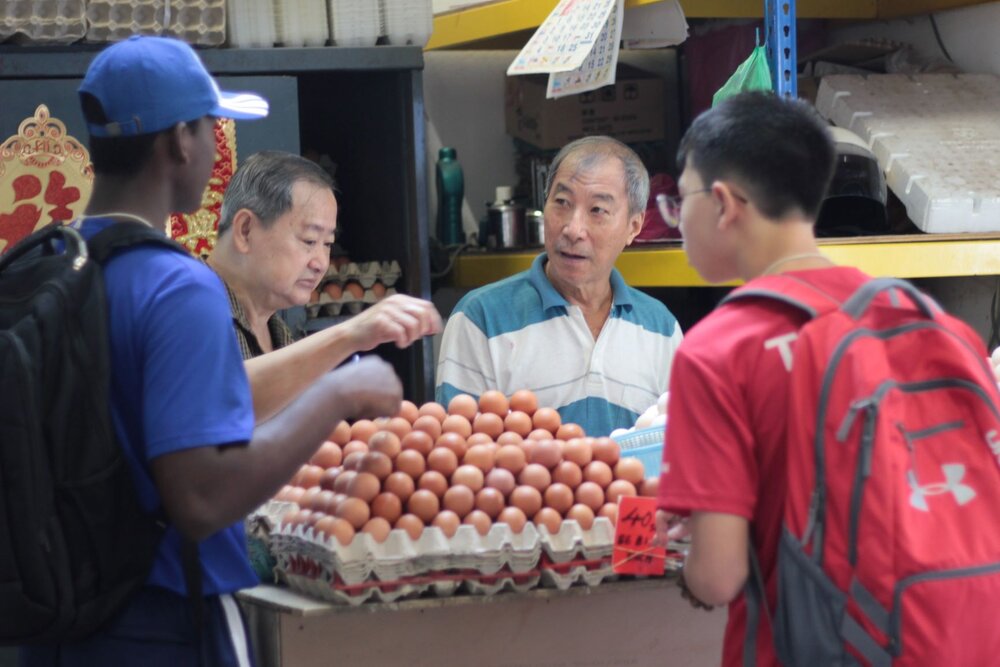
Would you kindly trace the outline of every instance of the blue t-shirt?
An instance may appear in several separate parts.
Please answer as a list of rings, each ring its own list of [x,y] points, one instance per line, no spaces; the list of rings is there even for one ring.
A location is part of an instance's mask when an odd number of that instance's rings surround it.
[[[196,259],[151,244],[120,251],[105,264],[104,275],[108,306],[110,336],[112,416],[130,466],[143,508],[151,512],[160,508],[160,498],[148,465],[155,457],[189,448],[247,442],[252,438],[254,419],[251,390],[232,328],[230,310],[223,284],[211,269]],[[208,595],[232,592],[259,583],[249,564],[242,521],[237,523],[200,542],[204,594]],[[161,544],[147,583],[186,595],[178,532],[171,526]],[[79,229],[86,239],[111,224],[112,220],[87,218]],[[236,478],[228,484],[241,484]]]

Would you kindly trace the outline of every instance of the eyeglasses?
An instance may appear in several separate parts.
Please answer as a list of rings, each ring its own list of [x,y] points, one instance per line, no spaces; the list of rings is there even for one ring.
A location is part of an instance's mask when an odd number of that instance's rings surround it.
[[[713,188],[710,187],[692,191],[682,195],[672,196],[661,193],[656,195],[656,200],[658,211],[665,222],[672,228],[678,228],[680,221],[680,210],[684,200],[689,197],[699,194],[711,192]],[[745,204],[749,202],[746,198],[733,192],[733,197]]]

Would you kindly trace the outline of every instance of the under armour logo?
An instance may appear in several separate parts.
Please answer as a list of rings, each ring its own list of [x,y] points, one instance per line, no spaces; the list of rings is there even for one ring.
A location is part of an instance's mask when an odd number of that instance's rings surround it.
[[[943,464],[941,468],[946,481],[929,484],[922,486],[918,484],[915,474],[911,469],[908,473],[908,481],[911,488],[910,503],[914,508],[926,512],[930,512],[926,497],[950,492],[959,505],[965,505],[975,497],[976,493],[972,487],[962,482],[966,472],[966,467],[962,464]]]

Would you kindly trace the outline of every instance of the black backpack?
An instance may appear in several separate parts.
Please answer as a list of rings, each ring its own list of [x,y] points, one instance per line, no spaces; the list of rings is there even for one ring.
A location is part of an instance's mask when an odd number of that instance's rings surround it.
[[[81,639],[97,630],[124,606],[130,595],[145,583],[166,524],[162,516],[141,511],[130,471],[114,431],[110,408],[110,357],[102,263],[117,249],[141,243],[156,243],[187,254],[187,250],[150,227],[137,223],[121,222],[104,229],[87,242],[72,228],[53,224],[29,235],[0,258],[0,644],[56,643]]]

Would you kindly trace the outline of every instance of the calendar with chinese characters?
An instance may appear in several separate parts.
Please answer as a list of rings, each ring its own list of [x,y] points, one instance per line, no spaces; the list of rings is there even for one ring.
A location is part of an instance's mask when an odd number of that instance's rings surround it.
[[[508,76],[536,73],[549,73],[547,97],[552,98],[596,89],[614,82],[624,11],[623,0],[561,0],[518,55],[507,71]]]

